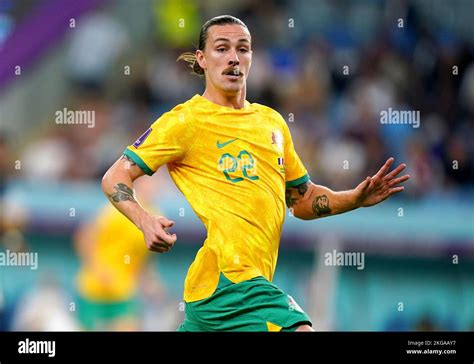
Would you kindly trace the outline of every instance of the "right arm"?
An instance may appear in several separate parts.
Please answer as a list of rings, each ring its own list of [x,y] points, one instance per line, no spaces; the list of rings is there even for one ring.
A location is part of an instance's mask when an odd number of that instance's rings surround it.
[[[165,229],[172,227],[175,223],[162,216],[153,216],[141,206],[135,197],[133,189],[133,181],[146,173],[128,157],[122,154],[122,157],[113,164],[105,174],[102,179],[102,189],[113,205],[142,231],[144,235],[145,242],[149,250],[160,253],[169,251],[177,239],[176,234],[168,234]]]

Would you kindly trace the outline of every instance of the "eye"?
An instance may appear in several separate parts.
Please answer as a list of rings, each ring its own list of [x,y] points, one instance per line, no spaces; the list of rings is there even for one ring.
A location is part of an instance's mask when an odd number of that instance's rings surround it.
[[[217,51],[222,53],[223,51],[224,53],[225,49],[224,47],[221,47],[217,48]]]
[[[246,48],[240,48],[240,52],[243,53],[247,53],[248,51],[248,49]]]

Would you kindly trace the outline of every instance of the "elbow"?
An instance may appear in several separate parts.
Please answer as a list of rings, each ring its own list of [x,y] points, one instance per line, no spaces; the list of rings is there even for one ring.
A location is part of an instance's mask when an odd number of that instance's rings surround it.
[[[314,215],[313,215],[301,210],[300,208],[290,208],[290,214],[298,219],[303,220],[311,220],[315,218]]]
[[[111,173],[112,175],[112,170],[111,172],[112,167],[107,170],[107,171],[103,176],[101,182],[101,187],[103,192],[107,197],[109,188]]]
[[[315,217],[314,216],[310,216],[302,214],[300,215],[296,215],[294,216],[298,218],[298,219],[306,221],[315,219]]]

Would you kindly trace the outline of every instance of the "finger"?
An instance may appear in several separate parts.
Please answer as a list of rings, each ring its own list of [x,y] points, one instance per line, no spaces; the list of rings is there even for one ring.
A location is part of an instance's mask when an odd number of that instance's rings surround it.
[[[382,178],[389,169],[392,164],[395,158],[391,157],[385,163],[374,176],[374,178]]]
[[[391,188],[388,192],[387,198],[388,197],[392,195],[400,192],[404,190],[404,186],[398,186],[400,187]]]
[[[172,221],[168,219],[167,218],[162,216],[163,217],[159,217],[158,220],[163,227],[166,228],[172,227],[174,225],[174,221]]]
[[[171,245],[158,239],[154,241],[153,241],[151,245],[152,246],[155,248],[160,249],[169,249]]]
[[[151,245],[151,246],[148,247],[149,250],[154,252],[161,253],[165,252],[166,250],[162,248]]]
[[[154,245],[153,248],[159,253],[165,253],[170,251],[171,250],[171,246],[167,245]]]
[[[393,178],[399,174],[402,171],[406,168],[406,164],[400,164],[400,165],[384,177],[384,180],[389,180]]]
[[[371,177],[366,177],[366,179],[359,184],[356,188],[358,190],[362,192],[365,192],[368,188],[370,184],[371,180]]]
[[[151,245],[153,245],[156,247],[167,248],[173,245],[163,239],[159,232],[157,233],[156,233],[154,237],[151,238]]]
[[[170,246],[170,244],[165,241],[158,236],[154,239],[153,240],[151,244],[153,244],[152,245],[164,248],[166,248]]]
[[[371,177],[368,176],[363,183],[364,183],[363,187],[363,191],[366,191],[369,187],[371,183],[372,180]]]
[[[163,253],[164,251],[163,249],[154,247],[152,246],[150,246],[149,249],[150,251],[158,253]]]
[[[388,184],[389,187],[391,187],[400,183],[404,182],[410,178],[411,177],[408,174],[391,180]]]
[[[177,238],[176,234],[170,234],[164,231],[162,232],[164,233],[158,233],[157,236],[158,239],[165,244],[173,246],[177,239]]]

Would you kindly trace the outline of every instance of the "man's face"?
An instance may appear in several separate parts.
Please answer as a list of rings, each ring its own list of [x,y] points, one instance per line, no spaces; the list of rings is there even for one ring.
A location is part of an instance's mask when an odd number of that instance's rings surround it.
[[[211,26],[208,30],[208,35],[204,52],[198,50],[196,55],[200,65],[205,71],[206,77],[206,84],[212,84],[216,89],[220,90],[223,94],[231,96],[236,94],[244,88],[246,83],[252,60],[251,37],[248,29],[240,25],[233,24],[227,25],[217,25]]]
[[[315,201],[317,205],[320,209],[326,208],[328,205],[328,199],[326,195],[322,195],[324,196],[320,196],[320,198],[316,201]]]

